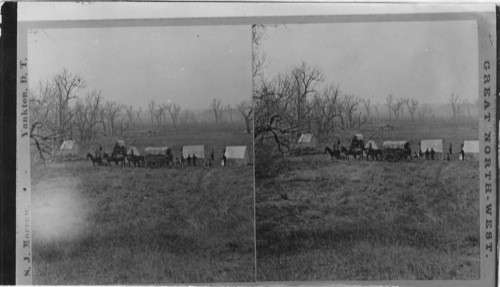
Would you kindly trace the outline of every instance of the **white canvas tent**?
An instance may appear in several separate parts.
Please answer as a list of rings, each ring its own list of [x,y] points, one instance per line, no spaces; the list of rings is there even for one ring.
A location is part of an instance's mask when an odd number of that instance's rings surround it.
[[[478,156],[479,154],[479,141],[475,140],[467,140],[469,141],[464,141],[464,144],[463,149],[465,154],[467,155]]]
[[[375,141],[371,140],[369,140],[365,145],[365,149],[368,149],[370,144],[371,144],[371,148],[376,150],[380,149],[379,148]]]
[[[183,157],[186,158],[190,155],[192,156],[194,153],[198,159],[205,159],[205,156],[204,145],[190,145],[188,146],[183,146],[182,153]]]
[[[317,147],[317,141],[313,134],[302,134],[297,142],[298,149],[299,148],[311,148],[316,149]]]
[[[171,149],[172,148],[164,146],[166,147],[146,147],[145,150],[145,155],[167,155],[171,153]]]
[[[430,152],[432,148],[436,153],[443,153],[443,140],[441,139],[433,139],[429,140],[422,140],[421,143],[420,148],[423,153],[425,153],[428,148],[429,151]]]
[[[71,140],[67,140],[63,142],[59,149],[59,154],[62,156],[77,156],[79,152],[79,147],[77,143],[75,141]]]
[[[249,161],[249,157],[248,153],[247,146],[226,146],[225,153],[226,158],[227,160],[227,164],[229,165],[233,164],[234,165],[243,166],[247,165]]]
[[[410,145],[408,141],[386,141],[384,142],[383,143],[383,148],[384,150],[389,149],[398,149],[402,150],[406,149],[410,147]]]

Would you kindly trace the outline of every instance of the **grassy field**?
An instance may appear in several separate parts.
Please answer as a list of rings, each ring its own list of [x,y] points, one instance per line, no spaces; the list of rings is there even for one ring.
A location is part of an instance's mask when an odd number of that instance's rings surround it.
[[[32,163],[33,242],[34,284],[151,284],[213,282],[245,282],[254,280],[255,253],[254,248],[254,211],[253,166],[235,168],[213,167],[194,167],[154,169],[115,166],[107,167],[93,167],[89,160],[72,162]],[[170,146],[202,143],[220,149],[223,145],[246,144],[251,148],[252,137],[247,135],[190,135],[186,133],[153,138],[137,137],[134,144],[139,146],[164,144]],[[102,139],[105,148],[111,148],[114,139]],[[127,145],[131,145],[133,139],[126,138]]]
[[[480,274],[479,225],[479,181],[477,160],[457,161],[420,161],[393,163],[352,160],[330,160],[329,156],[321,154],[312,156],[287,157],[276,163],[279,168],[278,172],[269,177],[256,178],[256,189],[257,281],[351,280],[446,280],[479,279]],[[433,126],[417,125],[372,134],[376,141],[396,139],[409,140],[416,145],[419,139],[442,138],[454,144],[455,152],[459,152],[459,143],[465,139],[477,139],[477,127],[435,122]],[[342,140],[346,145],[353,132],[344,134]],[[370,131],[362,131],[366,137]]]

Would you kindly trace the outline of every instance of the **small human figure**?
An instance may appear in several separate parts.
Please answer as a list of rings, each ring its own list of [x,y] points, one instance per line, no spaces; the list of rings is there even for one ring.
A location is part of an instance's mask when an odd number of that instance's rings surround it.
[[[428,160],[429,159],[429,155],[430,153],[428,149],[428,147],[425,152],[425,159]]]
[[[103,155],[103,151],[102,146],[101,144],[98,149],[97,149],[95,153],[95,157],[99,159],[102,159]]]
[[[450,143],[449,145],[448,152],[449,150],[449,155],[452,155],[452,143]]]
[[[227,166],[227,158],[225,154],[224,153],[222,158],[223,166]]]
[[[194,153],[192,157],[193,165],[194,166],[196,166],[196,160],[197,158],[195,154]]]
[[[186,161],[186,160],[183,155],[182,153],[181,155],[181,166],[185,166],[184,165]]]
[[[192,155],[188,154],[187,161],[187,166],[191,166],[191,156]]]
[[[215,153],[213,147],[211,150],[211,155],[210,153],[211,159],[211,161],[214,161],[215,159]]]
[[[461,160],[465,160],[465,153],[463,149],[463,145],[460,152],[460,154]]]
[[[432,147],[430,152],[431,158],[431,160],[435,160],[434,159],[435,152],[433,148]]]

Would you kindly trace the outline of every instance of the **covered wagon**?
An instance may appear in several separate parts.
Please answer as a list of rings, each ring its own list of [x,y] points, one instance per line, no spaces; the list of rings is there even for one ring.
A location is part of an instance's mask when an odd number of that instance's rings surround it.
[[[112,153],[112,156],[125,156],[126,154],[126,150],[125,141],[123,140],[117,140],[115,143]]]
[[[365,145],[363,139],[363,135],[361,134],[354,134],[352,139],[351,144],[349,147],[350,150],[357,149],[364,149],[365,147]]]
[[[411,150],[410,143],[407,141],[385,141],[383,144],[383,155],[386,160],[391,161],[399,161],[399,160],[411,158]]]
[[[173,161],[173,157],[171,148],[169,147],[146,147],[145,150],[144,154],[145,158],[145,165],[152,168],[163,167],[172,165]]]

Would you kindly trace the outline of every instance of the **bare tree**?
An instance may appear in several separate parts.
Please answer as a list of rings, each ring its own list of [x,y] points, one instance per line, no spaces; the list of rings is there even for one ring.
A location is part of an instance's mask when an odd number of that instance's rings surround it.
[[[392,105],[392,111],[394,115],[394,119],[397,121],[399,120],[400,110],[401,112],[403,105],[403,101],[402,103],[401,99],[397,99]]]
[[[380,103],[378,102],[376,102],[373,106],[377,115],[378,118],[380,118],[379,112],[378,108]]]
[[[37,149],[42,160],[44,161],[46,157],[51,155],[53,145],[60,136],[59,132],[59,128],[57,124],[57,118],[55,94],[54,86],[53,82],[47,82],[43,83],[40,81],[38,91],[30,91],[29,105],[30,119],[30,137]]]
[[[136,111],[136,115],[140,123],[142,124],[141,114],[142,112],[142,108],[139,107]]]
[[[427,117],[431,115],[432,109],[429,107],[425,105],[422,105],[420,108],[420,110],[418,112],[419,119],[420,121],[424,121],[426,118]]]
[[[100,119],[99,114],[102,110],[102,106],[103,98],[100,91],[95,91],[95,90],[90,93],[88,93],[85,99],[78,101],[75,108],[76,110],[75,120],[77,128],[79,132],[81,141],[90,141],[94,137],[97,132],[95,129]]]
[[[304,119],[307,118],[307,115],[310,110],[307,106],[307,98],[309,95],[313,95],[317,94],[316,85],[324,80],[322,73],[318,68],[309,66],[307,63],[303,62],[300,65],[293,68],[291,72],[291,76],[294,82],[293,89],[294,87],[294,92],[297,98],[297,102],[296,106],[297,110],[297,121],[299,126],[303,128],[305,123],[304,124]]]
[[[219,99],[214,98],[211,103],[210,106],[210,110],[213,112],[214,118],[215,123],[217,124],[221,123],[223,115],[223,108],[222,101]]]
[[[86,84],[82,77],[78,74],[73,74],[68,71],[65,67],[62,72],[54,77],[54,82],[56,90],[56,97],[57,105],[56,105],[58,117],[58,124],[61,130],[60,132],[64,135],[65,134],[66,126],[70,124],[71,120],[74,115],[74,111],[71,113],[70,106],[70,102],[77,99],[77,94],[78,90],[86,87]]]
[[[238,111],[241,113],[244,118],[245,121],[246,131],[248,134],[252,133],[253,110],[253,106],[252,104],[245,101],[242,101],[237,107]]]
[[[107,124],[107,130],[106,134],[112,136],[116,135],[116,120],[122,110],[123,106],[115,101],[107,101],[104,106],[102,116],[105,120]]]
[[[419,102],[415,99],[411,99],[411,101],[409,101],[409,100],[405,102],[406,104],[406,106],[411,117],[411,120],[414,121],[415,113],[417,110]]]
[[[409,99],[407,98],[400,98],[397,100],[401,103],[401,107],[400,109],[401,113],[401,117],[404,118],[404,106],[408,106],[409,102]]]
[[[358,107],[361,102],[361,100],[354,97],[354,95],[344,95],[341,99],[339,104],[338,107],[339,114],[341,122],[341,128],[344,129],[350,129],[354,127],[355,121],[355,112],[357,111]]]
[[[315,128],[314,133],[322,140],[326,139],[330,133],[334,131],[335,127],[335,118],[338,117],[338,111],[337,106],[340,95],[340,91],[338,86],[330,85],[324,89],[321,95],[315,95],[313,99],[311,104],[312,108],[311,115],[312,121]]]
[[[454,94],[452,93],[451,95],[448,103],[451,110],[451,114],[453,119],[460,117],[461,111],[461,105],[460,100],[458,94]]]
[[[371,117],[371,113],[370,104],[371,100],[369,99],[365,99],[363,100],[362,101],[363,105],[364,105],[367,117],[369,118]]]
[[[253,74],[254,82],[257,77],[262,77],[263,73],[262,69],[263,70],[268,63],[267,54],[260,49],[261,44],[265,37],[266,31],[266,26],[259,24],[252,24],[252,62]]]
[[[159,126],[161,125],[161,121],[163,114],[164,116],[165,111],[165,107],[162,105],[158,105],[158,106],[154,111],[154,116],[156,120],[157,125]]]
[[[173,123],[174,127],[177,127],[177,125],[181,109],[182,108],[178,105],[174,103],[167,106],[166,108],[169,113]]]
[[[128,118],[129,125],[130,124],[131,124],[133,120],[133,109],[132,105],[130,105],[126,107],[125,108]]]
[[[148,105],[148,110],[150,114],[151,118],[151,124],[153,127],[153,121],[155,113],[155,102],[152,100],[151,100]]]
[[[234,121],[234,111],[230,104],[226,104],[228,105],[224,108],[224,114],[226,114],[227,118],[229,121],[231,128],[234,134],[235,130]]]
[[[393,119],[391,117],[391,112],[393,108],[394,100],[394,96],[391,94],[389,94],[386,98],[386,103],[385,105],[387,106],[389,115],[389,120]]]
[[[75,125],[74,117],[75,117],[77,110],[72,104],[78,100],[78,91],[86,86],[85,82],[80,75],[71,73],[65,68],[62,72],[56,75],[51,81],[41,82],[37,91],[30,91],[30,97],[29,101],[30,111],[30,136],[39,153],[42,160],[45,160],[46,156],[51,154],[52,147],[64,139],[72,136]]]
[[[289,149],[295,134],[300,126],[297,124],[296,109],[295,103],[297,102],[293,87],[294,84],[292,78],[286,74],[280,73],[271,80],[262,80],[259,85],[254,91],[254,125],[255,123],[254,136],[255,142],[258,146],[262,146],[268,142],[274,143],[279,152],[283,154]]]

